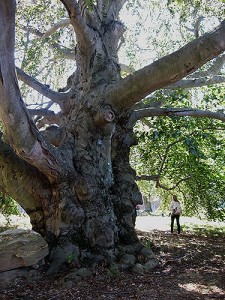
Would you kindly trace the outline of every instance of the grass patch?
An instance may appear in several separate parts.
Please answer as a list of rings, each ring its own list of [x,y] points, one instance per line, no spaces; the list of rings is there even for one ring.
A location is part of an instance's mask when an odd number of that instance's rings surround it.
[[[182,227],[183,231],[186,232],[192,232],[198,235],[209,236],[224,236],[225,234],[225,225],[223,226],[211,225],[207,224],[203,225],[191,224],[184,224]]]

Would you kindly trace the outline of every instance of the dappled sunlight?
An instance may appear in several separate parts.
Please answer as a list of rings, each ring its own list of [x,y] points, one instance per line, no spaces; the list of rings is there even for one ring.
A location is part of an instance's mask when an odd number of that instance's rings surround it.
[[[138,216],[136,220],[136,229],[140,230],[149,231],[153,230],[170,231],[170,217],[168,216],[157,216],[149,215],[147,216]],[[216,222],[204,220],[199,219],[195,217],[189,217],[181,216],[180,220],[181,226],[182,227],[186,229],[187,228],[195,226],[195,228],[200,230],[201,232],[201,228],[207,227],[207,228],[211,227],[215,228],[216,227],[222,230],[225,226],[225,222]],[[175,227],[175,232],[176,230],[176,225]]]
[[[225,294],[224,285],[225,280],[224,275],[224,236],[210,235],[200,235],[194,231],[182,232],[180,235],[161,230],[153,229],[146,232],[141,230],[137,230],[139,238],[146,247],[151,247],[156,254],[161,264],[161,269],[159,272],[163,279],[163,285],[172,288],[174,297],[178,296],[178,299],[187,299],[180,297],[182,295],[188,295],[188,299],[214,299],[212,298],[224,299]],[[161,227],[163,218],[159,217],[158,219],[162,222],[152,223]],[[151,224],[148,228],[156,227]],[[167,278],[173,278],[171,282]],[[146,227],[146,219],[144,224]],[[142,227],[138,224],[140,229]]]
[[[154,229],[159,230],[164,230],[162,231],[170,230],[170,219],[169,217],[153,216],[138,216],[136,220],[136,228],[139,230],[150,231]]]
[[[56,293],[61,299],[88,299],[92,294],[92,299],[104,299],[108,298],[113,299],[135,300],[154,299],[198,299],[207,300],[216,298],[219,299],[224,299],[225,292],[224,255],[224,236],[210,235],[209,236],[201,235],[191,230],[180,234],[181,235],[169,233],[170,221],[170,217],[157,217],[148,216],[137,218],[137,234],[143,244],[148,248],[153,250],[160,262],[160,267],[149,273],[144,274],[122,272],[119,277],[118,274],[114,277],[104,275],[99,273],[96,277],[87,279],[80,284],[72,282],[68,289],[63,283],[62,278],[52,279],[47,282],[45,278],[35,285],[35,289],[33,291],[29,282],[24,281],[16,287],[16,293],[13,286],[5,291],[3,299],[7,300],[16,298],[8,298],[9,294],[13,295],[23,293],[27,295],[35,293],[34,300],[37,294],[46,296],[46,299],[53,299]],[[18,220],[21,222],[20,218],[14,216],[12,222]],[[70,291],[69,298],[64,298],[64,296]],[[28,221],[20,223],[25,227]],[[150,230],[145,231],[140,228],[147,228]],[[163,228],[166,230],[160,230],[155,228]]]
[[[212,283],[212,285],[208,284],[206,285],[194,282],[187,282],[189,283],[179,284],[178,285],[179,287],[184,289],[189,292],[197,292],[200,294],[208,296],[212,296],[217,298],[220,297],[225,296],[225,290],[222,289]]]

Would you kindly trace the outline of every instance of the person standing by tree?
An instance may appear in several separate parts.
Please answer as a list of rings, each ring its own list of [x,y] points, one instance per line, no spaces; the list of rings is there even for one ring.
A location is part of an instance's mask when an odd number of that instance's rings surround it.
[[[170,204],[171,216],[171,233],[173,233],[174,224],[174,220],[176,219],[177,227],[178,234],[180,234],[180,228],[181,230],[179,219],[180,221],[180,216],[182,212],[180,202],[178,200],[176,195],[173,195],[173,199]]]

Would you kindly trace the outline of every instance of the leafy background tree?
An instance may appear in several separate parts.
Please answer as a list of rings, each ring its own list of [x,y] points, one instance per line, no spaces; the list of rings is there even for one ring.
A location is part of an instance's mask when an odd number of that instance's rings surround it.
[[[144,118],[136,128],[138,139],[138,145],[132,152],[132,162],[139,175],[138,179],[156,180],[156,184],[140,181],[139,185],[145,195],[159,195],[162,199],[162,208],[168,208],[172,193],[178,193],[183,201],[185,214],[190,215],[206,216],[211,219],[217,219],[224,220],[224,190],[223,186],[224,176],[223,160],[224,126],[223,122],[206,119],[194,119],[190,117],[183,117],[155,118],[150,119]],[[160,50],[159,57],[166,54],[169,49],[175,49],[181,45],[184,40],[188,41],[204,33],[205,29],[214,25],[224,17],[224,10],[221,1],[206,4],[201,1],[168,1],[168,15],[163,15],[169,23],[159,21],[165,25],[165,32],[159,28],[155,32],[157,40],[157,32],[163,41],[155,47]],[[166,90],[157,91],[149,100],[145,100],[144,103],[151,101],[168,108],[185,108],[190,107],[198,109],[207,109],[211,111],[224,112],[224,83],[220,84],[203,86],[198,85],[191,87]],[[218,74],[218,79],[222,79],[224,71],[224,55],[211,62],[191,77],[200,76],[202,79],[205,75],[208,79]],[[154,43],[148,44],[141,50],[136,42],[133,49],[129,43],[129,55],[135,58],[138,51],[146,53],[148,49],[154,51]],[[177,20],[173,23],[176,28],[176,39],[173,34],[167,34],[175,28],[170,26],[171,15]],[[154,25],[162,17],[162,6],[157,14],[153,15]],[[145,21],[145,30],[150,25]],[[140,176],[145,174],[151,174],[154,176]],[[163,3],[155,5],[159,7]],[[143,5],[142,10],[147,9]],[[150,38],[149,41],[155,40]]]

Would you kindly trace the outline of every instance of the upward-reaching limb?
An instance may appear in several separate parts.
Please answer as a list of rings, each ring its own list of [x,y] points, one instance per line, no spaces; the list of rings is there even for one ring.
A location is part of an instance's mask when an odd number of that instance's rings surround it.
[[[45,141],[30,118],[21,96],[17,80],[15,69],[14,54],[15,32],[15,10],[16,4],[14,0],[4,0],[0,2],[0,116],[4,129],[4,136],[7,142],[12,146],[19,156],[40,170],[51,180],[56,180],[62,171],[62,164],[64,164],[64,159],[60,157],[60,155],[54,147]],[[72,173],[71,168],[68,163],[68,168],[63,169]]]
[[[225,50],[225,21],[223,21],[218,28],[189,43],[177,51],[173,52],[172,54],[168,55],[141,69],[128,76],[119,82],[111,85],[106,88],[105,96],[109,103],[112,104],[115,109],[128,109],[152,92],[156,90],[178,81],[194,71],[208,61],[217,56]]]

